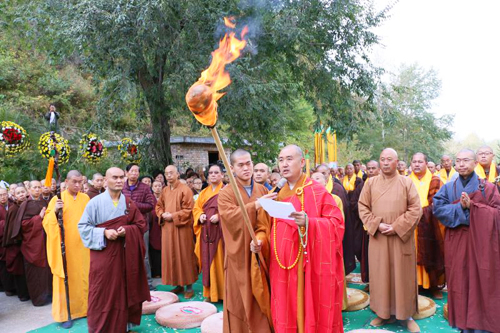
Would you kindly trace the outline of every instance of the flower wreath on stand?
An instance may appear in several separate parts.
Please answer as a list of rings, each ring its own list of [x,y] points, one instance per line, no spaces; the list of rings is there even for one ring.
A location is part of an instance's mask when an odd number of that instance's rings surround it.
[[[22,152],[29,148],[30,144],[27,133],[24,128],[13,122],[9,121],[2,121],[1,123],[0,142],[5,146],[7,155],[11,156]]]
[[[92,164],[96,164],[100,162],[101,158],[105,156],[107,152],[107,150],[104,146],[99,136],[93,133],[89,133],[84,135],[80,141],[80,148],[82,155],[88,163]]]
[[[141,160],[141,156],[138,145],[130,138],[124,138],[121,140],[121,144],[118,145],[118,149],[123,160],[129,163],[135,163],[139,164]]]
[[[45,132],[40,138],[38,145],[39,151],[42,156],[48,160],[53,157],[54,143],[51,137],[51,132]],[[61,165],[68,162],[71,149],[66,139],[60,135],[56,133],[54,133],[55,138],[57,142],[57,150],[59,154],[58,162],[60,166]]]

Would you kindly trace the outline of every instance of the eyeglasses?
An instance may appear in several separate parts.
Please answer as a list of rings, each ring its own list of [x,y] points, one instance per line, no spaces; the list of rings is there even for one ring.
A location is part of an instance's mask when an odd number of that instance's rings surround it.
[[[479,156],[488,156],[494,154],[491,152],[480,152],[476,154]]]
[[[473,159],[470,159],[467,158],[463,159],[456,159],[456,164],[460,164],[461,162],[468,163],[471,161],[473,161]]]

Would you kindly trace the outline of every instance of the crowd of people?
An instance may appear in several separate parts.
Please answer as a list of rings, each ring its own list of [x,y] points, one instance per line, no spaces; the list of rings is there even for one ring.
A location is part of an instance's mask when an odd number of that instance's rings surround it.
[[[205,302],[224,302],[224,332],[343,332],[342,310],[346,308],[345,277],[359,265],[362,279],[370,293],[370,308],[376,315],[370,324],[377,327],[397,320],[412,333],[421,330],[413,317],[418,312],[417,295],[425,291],[435,299],[443,299],[442,288],[448,286],[449,324],[466,332],[499,332],[500,318],[495,312],[499,301],[500,243],[500,166],[495,163],[492,148],[484,146],[476,152],[464,148],[455,156],[443,155],[439,164],[429,161],[424,153],[414,153],[408,166],[391,147],[383,150],[378,161],[372,160],[364,164],[357,160],[342,167],[332,164],[321,164],[307,171],[302,149],[290,144],[281,150],[275,167],[253,162],[249,151],[237,149],[230,156],[230,171],[218,163],[198,170],[188,169],[181,174],[176,166],[170,165],[151,176],[142,174],[138,164],[130,164],[124,169],[113,167],[88,179],[77,170],[70,170],[58,189],[55,180],[47,187],[45,181],[29,180],[0,188],[0,288],[7,295],[40,307],[51,302],[54,321],[70,328],[72,319],[87,317],[89,332],[125,332],[140,324],[142,303],[149,300],[154,278],[161,278],[163,284],[173,286],[171,291],[189,300],[194,296],[193,285],[201,274]],[[291,203],[296,210],[287,218],[270,216],[261,206],[261,198]],[[239,193],[229,185],[228,171],[234,175]],[[250,220],[251,231],[242,222]]]

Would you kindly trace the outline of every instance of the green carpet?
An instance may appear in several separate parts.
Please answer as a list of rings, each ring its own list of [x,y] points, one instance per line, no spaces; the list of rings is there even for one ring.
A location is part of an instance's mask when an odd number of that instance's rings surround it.
[[[436,301],[437,307],[436,314],[431,317],[417,321],[421,329],[421,333],[431,333],[438,332],[443,333],[460,332],[449,326],[447,320],[443,317],[443,313],[442,309],[447,299],[447,293],[444,293],[444,299],[440,301]],[[353,312],[343,312],[343,317],[344,329],[346,332],[357,329],[366,328],[372,328],[369,324],[374,317],[374,313],[368,307],[362,310]],[[153,315],[143,315],[141,325],[135,328],[134,331],[141,332],[200,332],[199,328],[180,330],[172,329],[163,327],[157,324]],[[54,332],[83,333],[87,332],[87,322],[85,318],[75,320],[73,328],[69,330],[65,330],[55,323],[32,331],[30,332],[38,332],[43,333]],[[203,301],[202,290],[201,274],[200,277],[193,287],[195,292],[195,297],[191,300],[196,301]],[[395,332],[407,332],[403,327],[396,323],[386,325],[380,328]],[[168,291],[173,288],[170,286],[159,285],[157,289],[160,291]],[[354,288],[362,289],[365,285],[357,284],[349,284],[349,287]],[[217,303],[216,305],[219,311],[222,311],[222,303]],[[180,301],[185,301],[184,297],[180,296]]]

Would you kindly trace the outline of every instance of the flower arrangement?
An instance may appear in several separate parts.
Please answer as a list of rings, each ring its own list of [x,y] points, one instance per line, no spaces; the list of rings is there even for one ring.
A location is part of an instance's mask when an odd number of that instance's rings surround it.
[[[99,136],[93,133],[89,133],[84,135],[80,141],[80,149],[84,158],[91,164],[95,164],[100,162],[101,158],[105,156],[107,152],[107,150],[104,146]]]
[[[118,148],[119,151],[123,160],[130,163],[140,163],[141,157],[141,155],[138,147],[136,143],[130,138],[123,138],[117,148]]]
[[[5,146],[7,155],[13,155],[24,151],[29,148],[30,144],[27,133],[24,128],[13,122],[9,121],[2,121],[1,123],[0,142]]]
[[[53,140],[51,136],[51,132],[45,132],[40,138],[38,145],[39,151],[42,156],[47,159],[54,156],[55,153]],[[54,133],[55,138],[58,144],[56,145],[59,156],[58,162],[60,166],[68,162],[71,149],[68,143],[68,140],[64,139],[60,134]]]

